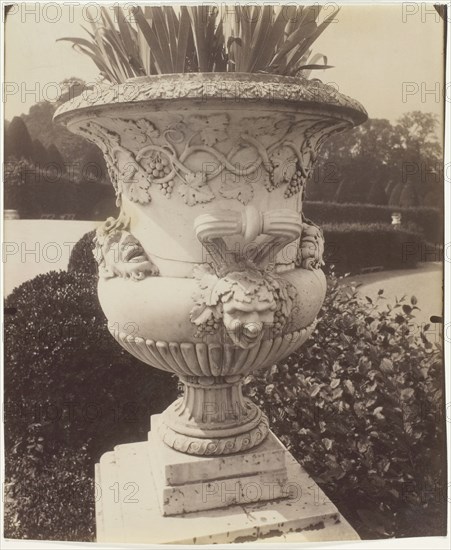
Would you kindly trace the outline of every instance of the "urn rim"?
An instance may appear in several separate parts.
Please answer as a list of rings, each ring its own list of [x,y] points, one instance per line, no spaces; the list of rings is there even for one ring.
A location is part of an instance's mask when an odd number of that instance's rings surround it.
[[[317,79],[310,80],[303,78],[268,74],[231,72],[227,73],[178,73],[138,77],[129,79],[123,83],[106,86],[100,85],[73,98],[61,105],[54,114],[54,121],[66,124],[81,113],[106,114],[112,107],[116,109],[123,106],[138,105],[158,111],[162,103],[178,101],[197,101],[203,103],[216,101],[215,107],[226,110],[231,107],[238,108],[239,104],[260,103],[277,109],[281,105],[285,105],[294,110],[302,111],[307,109],[346,118],[355,126],[365,122],[368,117],[367,111],[359,101],[339,92],[336,88]]]

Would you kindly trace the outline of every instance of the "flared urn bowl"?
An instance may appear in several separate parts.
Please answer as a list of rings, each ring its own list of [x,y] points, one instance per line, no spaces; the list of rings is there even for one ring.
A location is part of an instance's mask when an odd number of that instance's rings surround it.
[[[261,443],[269,431],[267,417],[241,393],[242,378],[256,369],[269,367],[295,351],[311,334],[327,288],[322,270],[324,241],[321,229],[301,213],[304,190],[323,142],[331,135],[351,128],[367,119],[361,104],[316,81],[277,76],[233,73],[197,73],[136,78],[118,86],[93,88],[61,106],[54,118],[101,147],[120,208],[120,216],[106,220],[97,230],[95,254],[99,267],[98,295],[112,335],[126,350],[149,365],[176,374],[184,384],[184,395],[163,412],[159,432],[165,443],[178,451],[200,455],[222,455],[249,449]]]

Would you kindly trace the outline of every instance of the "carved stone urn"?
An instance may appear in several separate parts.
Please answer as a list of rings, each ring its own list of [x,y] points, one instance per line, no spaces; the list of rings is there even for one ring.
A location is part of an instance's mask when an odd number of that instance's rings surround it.
[[[270,367],[300,347],[312,332],[326,292],[326,280],[322,271],[324,243],[321,229],[301,214],[305,185],[323,142],[330,136],[364,122],[368,115],[360,104],[318,81],[269,75],[230,73],[198,73],[142,77],[120,85],[90,90],[61,106],[54,118],[102,148],[121,211],[117,219],[109,218],[97,231],[95,252],[99,267],[98,294],[113,337],[131,354],[153,367],[177,374],[184,386],[184,394],[162,414],[158,430],[164,443],[175,450],[194,455],[224,455],[245,451],[259,445],[269,433],[268,420],[256,405],[242,396],[241,385],[244,377],[257,369]]]

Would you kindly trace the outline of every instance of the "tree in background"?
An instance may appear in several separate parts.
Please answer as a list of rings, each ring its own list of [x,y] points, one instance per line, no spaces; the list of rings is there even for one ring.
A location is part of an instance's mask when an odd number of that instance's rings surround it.
[[[368,194],[366,202],[369,204],[380,205],[387,205],[387,196],[384,187],[383,182],[379,181],[374,181]]]
[[[20,216],[33,219],[50,215],[58,218],[69,214],[79,219],[104,219],[115,214],[117,210],[112,186],[108,185],[108,174],[103,156],[98,148],[81,137],[71,133],[64,126],[53,123],[53,115],[59,104],[79,94],[83,90],[84,82],[74,78],[61,82],[62,93],[59,102],[52,103],[43,101],[32,106],[28,114],[16,117],[10,122],[5,124],[5,207],[18,211]]]
[[[401,183],[397,183],[393,188],[391,193],[389,197],[389,203],[388,201],[389,206],[393,206],[395,207],[400,206],[400,201],[401,195],[403,188],[403,184]]]
[[[41,167],[45,167],[49,161],[49,155],[47,150],[39,139],[35,139],[32,143],[33,143],[33,152],[32,159],[35,164]]]
[[[97,147],[85,139],[70,132],[64,125],[53,123],[53,116],[57,108],[66,101],[82,93],[86,86],[84,81],[75,77],[63,80],[60,84],[61,94],[56,102],[42,101],[32,106],[27,114],[21,116],[26,125],[33,140],[38,139],[48,150],[53,145],[59,152],[53,151],[52,155],[59,160],[51,160],[64,167],[71,167],[68,171],[73,172],[76,177],[81,179],[84,175],[85,157],[95,157],[99,169],[95,172],[103,175],[103,179],[97,179],[98,182],[109,183],[108,175],[103,156],[99,151]]]
[[[11,122],[5,121],[5,205],[11,209],[18,210],[21,217],[36,218],[46,215],[58,217],[69,214],[75,215],[77,219],[104,219],[116,213],[114,192],[109,184],[109,176],[102,153],[97,147],[83,138],[70,132],[62,125],[53,123],[53,116],[59,105],[81,93],[85,88],[85,82],[74,77],[60,82],[61,94],[56,102],[42,101],[32,106],[27,114],[14,118]]]
[[[98,147],[94,146],[87,150],[81,159],[80,166],[80,175],[84,182],[92,182],[90,181],[100,182],[108,180],[108,173],[102,152]]]
[[[422,203],[424,198],[435,184],[441,183],[442,153],[437,134],[437,117],[430,113],[424,113],[420,111],[414,111],[405,114],[399,119],[396,128],[401,140],[403,155],[401,170],[401,182],[406,185],[405,195],[409,197],[408,202]]]
[[[16,116],[12,120],[5,132],[5,159],[12,157],[19,159],[23,158],[28,160],[32,160],[33,154],[33,146],[31,138],[26,125],[22,119]]]
[[[395,202],[399,202],[402,187],[408,186],[404,194],[405,203],[424,204],[426,197],[429,206],[441,207],[443,182],[442,163],[442,152],[437,134],[438,119],[434,114],[414,111],[405,114],[394,124],[384,119],[371,119],[352,131],[330,139],[323,148],[312,178],[307,183],[307,199],[329,201],[361,203],[386,204],[387,198],[391,200],[394,192],[397,198]]]
[[[399,206],[404,207],[413,207],[418,206],[418,198],[415,190],[415,186],[411,183],[407,183],[407,184],[403,186],[401,193],[399,202]]]
[[[48,160],[49,164],[52,164],[57,166],[62,172],[66,171],[64,160],[60,152],[56,146],[54,145],[56,144],[51,144],[48,149]]]

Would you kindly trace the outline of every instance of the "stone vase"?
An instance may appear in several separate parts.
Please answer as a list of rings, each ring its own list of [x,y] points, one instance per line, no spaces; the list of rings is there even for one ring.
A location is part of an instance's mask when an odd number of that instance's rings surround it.
[[[102,148],[120,208],[118,219],[110,218],[97,230],[95,255],[99,265],[99,298],[112,335],[131,354],[153,367],[175,373],[184,384],[184,395],[163,412],[158,434],[168,446],[184,453],[207,456],[231,454],[250,449],[262,442],[269,432],[268,419],[254,403],[243,397],[241,387],[245,376],[259,368],[268,368],[297,349],[311,335],[326,292],[326,280],[322,271],[324,242],[321,229],[301,214],[305,185],[325,139],[361,123],[368,118],[361,104],[316,81],[269,75],[230,73],[198,73],[142,77],[119,85],[90,90],[61,106],[54,118]]]

